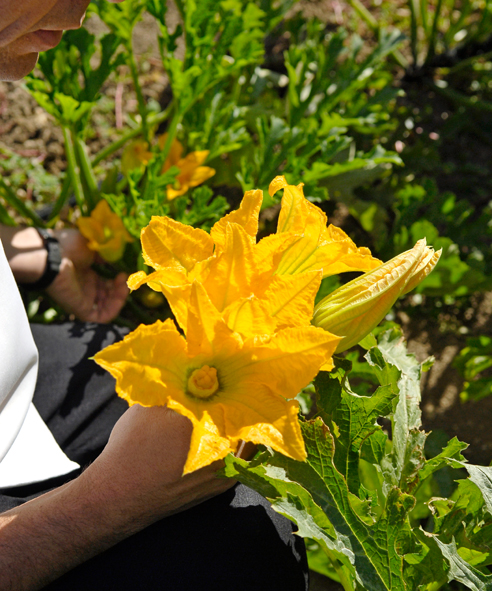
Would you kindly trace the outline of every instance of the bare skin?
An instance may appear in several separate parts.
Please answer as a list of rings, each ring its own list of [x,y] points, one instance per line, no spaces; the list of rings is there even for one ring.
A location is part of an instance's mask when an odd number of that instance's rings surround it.
[[[62,254],[62,262],[60,271],[53,284],[48,287],[47,292],[63,309],[84,321],[105,323],[109,322],[117,316],[124,304],[129,291],[126,284],[126,275],[122,272],[113,280],[104,279],[95,273],[91,266],[95,259],[95,253],[88,249],[86,241],[76,229],[63,229],[52,232],[60,242]],[[9,264],[17,281],[21,283],[33,283],[41,277],[46,265],[47,253],[43,245],[43,240],[34,228],[13,228],[0,225],[0,235]]]
[[[37,590],[76,566],[165,516],[181,511],[231,487],[234,481],[216,478],[215,471],[219,466],[215,464],[183,477],[182,472],[189,446],[192,428],[190,421],[166,408],[145,408],[135,405],[119,420],[103,453],[80,477],[61,487],[0,516],[0,589],[12,591],[32,591]]]
[[[189,447],[192,427],[189,420],[164,407],[145,408],[135,405],[125,413],[115,426],[107,446],[97,460],[73,481],[17,508],[0,515],[0,590],[19,591],[35,591],[76,566],[163,517],[181,511],[223,491],[232,486],[234,481],[216,478],[217,465],[212,465],[184,477],[182,473]],[[89,0],[0,0],[0,80],[18,80],[34,67],[39,52],[59,43],[62,30],[80,27]],[[60,274],[48,290],[51,296],[80,319],[107,322],[119,312],[127,293],[123,276],[113,282],[101,282],[89,268],[94,256],[85,246],[77,232],[66,230],[58,234],[64,256]],[[44,271],[47,258],[36,230],[0,228],[0,236],[15,274],[21,281],[36,281]]]

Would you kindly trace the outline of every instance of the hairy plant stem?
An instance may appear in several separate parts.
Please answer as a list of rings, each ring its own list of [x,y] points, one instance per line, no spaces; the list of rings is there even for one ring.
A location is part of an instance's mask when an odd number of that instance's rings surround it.
[[[70,177],[76,200],[82,214],[87,214],[87,209],[86,202],[80,178],[80,169],[77,162],[71,131],[67,126],[63,126],[62,129],[64,138],[66,155],[67,159],[68,173]]]
[[[354,587],[341,566],[339,562],[332,551],[328,550],[325,546],[321,544],[321,545],[331,564],[336,573],[340,580],[340,583],[343,587],[345,591],[353,591]]]

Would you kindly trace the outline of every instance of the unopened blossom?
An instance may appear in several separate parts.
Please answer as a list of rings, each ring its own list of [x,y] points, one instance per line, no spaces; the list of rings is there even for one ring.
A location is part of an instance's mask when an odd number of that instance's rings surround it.
[[[343,352],[359,342],[377,326],[386,315],[399,297],[414,289],[433,269],[440,258],[441,250],[436,252],[430,247],[426,246],[426,239],[418,241],[413,248],[397,256],[373,270],[362,275],[337,289],[318,303],[314,310],[313,325],[321,327],[341,337],[336,352]]]

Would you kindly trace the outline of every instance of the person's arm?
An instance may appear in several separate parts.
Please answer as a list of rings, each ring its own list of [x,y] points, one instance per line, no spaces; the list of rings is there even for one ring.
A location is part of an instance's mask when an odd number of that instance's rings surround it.
[[[59,273],[53,282],[45,291],[67,312],[84,321],[108,322],[118,315],[127,297],[126,275],[122,272],[113,280],[107,280],[97,275],[91,267],[96,254],[89,250],[86,241],[77,230],[72,229],[52,230],[53,235],[58,239],[61,248],[62,260]],[[34,283],[43,275],[47,262],[47,255],[43,240],[35,228],[16,228],[0,225],[0,235],[6,255],[15,278],[20,283]]]
[[[233,485],[234,481],[215,477],[216,464],[183,477],[182,472],[188,451],[192,428],[189,420],[166,408],[159,407],[145,408],[135,405],[117,422],[105,451],[77,479],[28,503],[0,515],[0,589],[12,591],[31,591],[39,589],[76,566],[165,516],[183,510],[223,491]]]

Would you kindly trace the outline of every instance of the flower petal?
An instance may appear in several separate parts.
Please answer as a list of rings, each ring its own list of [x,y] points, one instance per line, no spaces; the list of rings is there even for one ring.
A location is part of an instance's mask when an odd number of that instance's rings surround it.
[[[215,169],[208,167],[200,166],[194,170],[189,181],[189,187],[192,188],[196,187],[215,175],[216,173]]]
[[[276,319],[279,327],[310,325],[309,324],[313,315],[314,303],[315,298],[320,286],[321,280],[321,271],[308,271],[308,272],[292,276],[275,276],[269,285],[263,297],[267,305],[268,310],[271,316]]]
[[[287,400],[277,395],[273,394],[267,386],[238,384],[232,391],[223,393],[228,402],[223,404],[227,436],[232,439],[248,441],[269,446],[288,456],[301,461],[305,460],[306,453],[298,419],[299,403],[295,400]]]
[[[241,334],[245,338],[256,335],[263,334],[274,334],[278,324],[276,320],[270,315],[267,302],[260,300],[254,296],[250,296],[235,301],[223,311],[223,316],[224,320],[230,329]]]
[[[233,332],[227,326],[221,315],[212,303],[201,283],[194,281],[191,287],[188,310],[187,331],[188,351],[190,356],[195,356],[203,354],[210,355],[214,352],[214,348],[218,345],[222,347],[227,345]],[[235,351],[236,346],[232,347]]]
[[[186,342],[177,330],[173,321],[167,319],[164,323],[159,321],[150,326],[141,325],[121,341],[109,346],[95,355],[94,360],[102,367],[111,373],[116,380],[116,389],[119,395],[131,405],[137,403],[143,406],[162,406],[166,404],[170,396],[181,396],[185,386],[186,375],[185,371],[188,360],[186,352]]]
[[[439,260],[442,253],[442,248],[436,252],[430,247],[427,247],[427,252],[422,258],[419,264],[413,273],[410,279],[406,285],[402,295],[406,294],[415,288],[434,268]]]
[[[222,217],[212,228],[210,234],[217,248],[222,249],[225,243],[226,229],[228,223],[235,223],[243,227],[246,232],[251,238],[253,243],[255,243],[258,230],[258,218],[263,198],[263,194],[261,190],[246,191],[238,209]]]
[[[310,383],[321,367],[333,353],[338,343],[340,338],[320,329],[310,326],[284,329],[272,336],[266,335],[254,337],[246,341],[242,350],[232,355],[228,355],[226,351],[220,358],[221,376],[221,382],[225,391],[232,389],[239,383],[248,383],[253,388],[255,384],[265,384],[276,394],[286,398],[294,398],[303,387]]]
[[[154,216],[146,228],[142,230],[141,236],[143,256],[146,263],[156,269],[170,267],[190,271],[198,261],[202,261],[213,254],[213,242],[208,233],[200,229],[191,227],[167,217],[158,217]]]
[[[249,236],[241,225],[230,223],[226,227],[226,235],[224,251],[216,258],[211,260],[209,274],[203,284],[215,307],[221,312],[234,301],[241,298],[250,296],[252,292],[252,284],[255,273],[253,253],[253,248]]]

